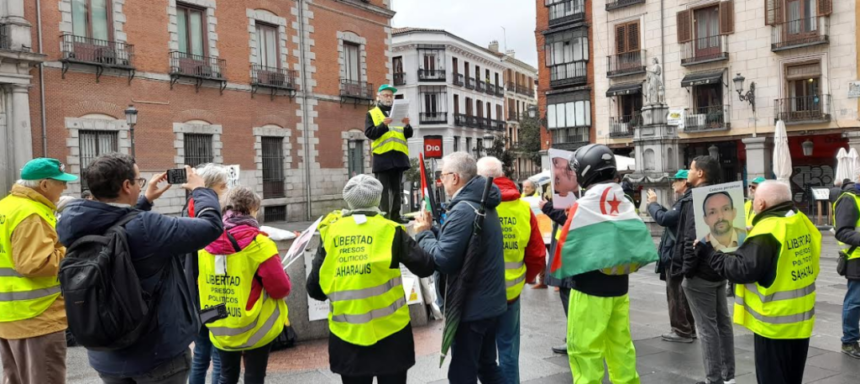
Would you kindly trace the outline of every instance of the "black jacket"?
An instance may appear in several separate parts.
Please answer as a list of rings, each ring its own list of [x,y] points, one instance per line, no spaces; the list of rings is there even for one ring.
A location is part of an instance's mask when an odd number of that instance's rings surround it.
[[[409,170],[411,166],[408,155],[398,151],[390,151],[379,155],[373,154],[373,162],[372,173],[378,173],[385,172],[394,170],[401,171]],[[378,125],[374,124],[372,116],[368,111],[365,121],[365,134],[368,139],[375,140],[389,131],[388,126],[382,122]],[[404,135],[407,140],[413,136],[413,128],[409,125],[404,126]],[[378,106],[388,117],[391,107],[383,106]]]
[[[860,247],[860,235],[855,228],[857,223],[860,218],[860,213],[854,199],[847,196],[836,203],[834,215],[835,217],[835,228],[836,232],[835,236],[837,240],[851,247],[856,246]],[[860,280],[860,259],[848,260],[846,278],[853,280]],[[843,192],[856,195],[860,193],[857,189],[855,183],[849,183],[842,186]]]
[[[692,232],[688,235],[695,239],[695,221],[693,216],[692,195],[692,189],[690,188],[685,193],[674,205],[673,209],[677,208],[678,212],[675,228],[676,241],[672,253],[672,257],[664,268],[668,276],[675,277],[684,277],[684,264],[685,238],[688,232]],[[693,246],[691,241],[690,246]]]
[[[737,250],[729,253],[715,252],[709,243],[704,242],[698,244],[697,249],[714,271],[721,276],[735,283],[742,284],[757,283],[764,287],[768,287],[775,281],[776,271],[781,245],[772,234],[763,234],[746,240]],[[791,201],[768,209],[756,216],[753,221],[754,225],[765,218],[772,217],[784,217],[789,211],[798,212]]]
[[[674,257],[681,256],[681,266],[680,273],[687,278],[697,277],[708,281],[717,282],[725,279],[718,275],[696,250],[693,245],[697,239],[695,225],[696,221],[695,219],[692,195],[692,189],[684,195],[678,227],[678,246]],[[689,193],[690,199],[687,199]]]
[[[666,270],[672,260],[677,237],[677,227],[681,212],[681,199],[677,199],[670,211],[658,203],[650,203],[648,206],[648,212],[657,224],[665,228],[664,232],[659,245],[660,259],[658,263],[657,269],[660,274],[661,279],[665,281]]]
[[[415,364],[414,343],[411,324],[371,346],[359,346],[345,341],[330,332],[329,341],[329,351],[330,369],[335,373],[347,376],[368,376],[394,374],[405,371]],[[397,229],[392,245],[392,260],[390,268],[399,269],[401,264],[405,265],[410,271],[419,277],[428,277],[434,273],[434,265],[432,257],[421,249],[413,239],[402,229]],[[308,277],[306,287],[309,297],[323,302],[327,297],[320,285],[320,270],[326,257],[325,247],[320,246],[313,261],[311,273]]]

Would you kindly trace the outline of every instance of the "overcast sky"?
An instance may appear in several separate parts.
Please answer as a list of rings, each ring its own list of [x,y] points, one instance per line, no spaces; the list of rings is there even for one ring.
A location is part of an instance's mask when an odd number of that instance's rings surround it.
[[[507,48],[516,50],[516,58],[537,68],[535,37],[535,2],[526,0],[393,0],[393,8],[397,13],[392,21],[395,28],[412,27],[443,29],[485,48],[491,40],[499,40],[501,50],[505,49],[505,35],[501,27],[506,28]]]

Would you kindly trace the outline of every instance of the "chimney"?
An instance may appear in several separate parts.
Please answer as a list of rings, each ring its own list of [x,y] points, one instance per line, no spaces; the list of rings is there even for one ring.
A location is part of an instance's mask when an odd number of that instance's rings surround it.
[[[512,50],[507,50],[506,55],[512,58],[515,58],[515,50],[511,49]]]
[[[489,43],[488,49],[493,52],[498,53],[499,51],[499,42],[496,40],[494,40]]]

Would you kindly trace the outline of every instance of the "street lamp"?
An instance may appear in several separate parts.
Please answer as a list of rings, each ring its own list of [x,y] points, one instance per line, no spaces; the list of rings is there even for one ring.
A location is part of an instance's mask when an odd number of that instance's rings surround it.
[[[814,143],[810,140],[808,139],[802,143],[802,148],[804,156],[808,157],[813,155]]]
[[[715,145],[711,145],[708,149],[709,155],[716,160],[719,161],[719,148]]]
[[[537,107],[534,105],[529,105],[527,111],[529,118],[534,119],[537,117]]]
[[[126,121],[129,126],[130,131],[131,153],[132,158],[136,157],[135,156],[135,149],[134,128],[137,123],[137,119],[138,111],[131,103],[125,111]]]
[[[735,88],[738,93],[740,101],[747,101],[751,106],[754,114],[755,112],[755,82],[751,82],[750,86],[750,90],[745,94],[743,94],[743,88],[745,79],[739,72],[733,80]]]

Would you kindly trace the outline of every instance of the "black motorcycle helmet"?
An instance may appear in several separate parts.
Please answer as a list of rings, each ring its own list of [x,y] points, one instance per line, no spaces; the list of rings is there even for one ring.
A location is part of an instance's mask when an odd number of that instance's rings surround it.
[[[580,148],[573,154],[570,160],[570,167],[576,174],[578,183],[583,188],[588,188],[592,185],[602,182],[613,180],[617,174],[617,170],[615,157],[611,149],[604,145],[596,144],[591,144]]]

